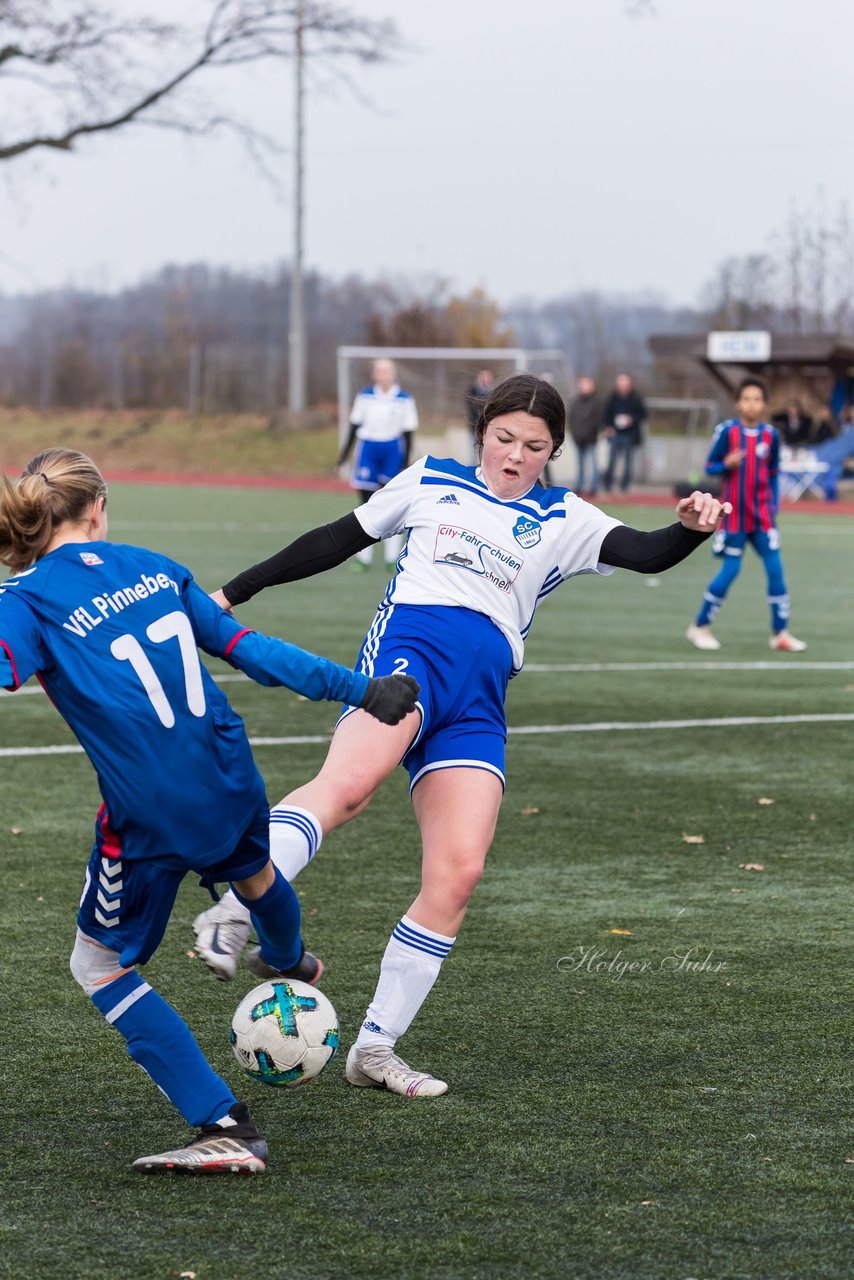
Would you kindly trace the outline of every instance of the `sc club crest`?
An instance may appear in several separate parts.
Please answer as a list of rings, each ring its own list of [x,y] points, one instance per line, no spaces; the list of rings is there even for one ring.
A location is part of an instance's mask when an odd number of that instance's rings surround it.
[[[533,519],[520,516],[513,528],[513,535],[516,541],[524,548],[529,549],[537,545],[541,540],[541,524]]]

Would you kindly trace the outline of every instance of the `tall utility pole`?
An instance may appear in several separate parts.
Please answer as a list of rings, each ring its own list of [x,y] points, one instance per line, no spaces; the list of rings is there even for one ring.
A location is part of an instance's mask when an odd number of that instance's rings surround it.
[[[304,205],[303,196],[304,172],[304,57],[303,0],[297,0],[296,12],[297,16],[295,37],[295,138],[294,197],[294,223],[289,340],[289,409],[296,414],[305,410],[306,392],[306,352],[303,284],[303,225]]]

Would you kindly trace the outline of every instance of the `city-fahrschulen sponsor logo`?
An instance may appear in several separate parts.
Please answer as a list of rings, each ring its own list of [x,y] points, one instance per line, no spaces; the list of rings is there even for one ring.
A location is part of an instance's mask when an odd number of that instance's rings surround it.
[[[524,563],[517,553],[487,541],[472,531],[451,525],[442,524],[438,527],[433,557],[434,564],[466,571],[485,579],[502,592],[509,593]]]

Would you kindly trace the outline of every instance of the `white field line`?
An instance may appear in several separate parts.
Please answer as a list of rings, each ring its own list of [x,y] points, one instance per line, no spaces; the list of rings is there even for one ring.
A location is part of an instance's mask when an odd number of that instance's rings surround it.
[[[770,716],[753,716],[661,721],[629,722],[599,722],[575,724],[518,726],[508,728],[508,735],[530,736],[575,733],[640,731],[751,726],[840,722],[854,722],[854,713],[829,713]],[[70,744],[40,747],[0,748],[0,758],[11,758],[65,754],[82,754],[82,747]],[[282,737],[256,737],[248,739],[252,747],[272,747],[329,743],[332,734]]]
[[[525,664],[524,672],[533,674],[604,672],[676,671],[698,670],[709,671],[766,671],[770,670],[845,671],[854,670],[854,661],[806,661],[794,659],[746,662],[707,661],[617,663],[607,663]],[[241,673],[226,673],[212,675],[214,682],[221,685],[233,683],[253,683]],[[43,693],[41,685],[26,685],[15,694],[16,698]],[[0,697],[11,696],[7,690],[0,690]]]
[[[765,671],[781,669],[792,671],[798,669],[816,671],[845,671],[854,670],[854,661],[800,661],[796,659],[744,662],[734,662],[707,660],[664,662],[624,662],[548,664],[525,664],[524,671],[534,673],[630,672],[651,671],[686,671],[691,670],[718,671]]]
[[[113,532],[151,530],[161,532],[256,532],[282,534],[282,543],[286,542],[288,535],[304,532],[304,526],[285,522],[261,522],[249,523],[241,521],[176,521],[122,520],[118,519],[111,521],[110,528]]]

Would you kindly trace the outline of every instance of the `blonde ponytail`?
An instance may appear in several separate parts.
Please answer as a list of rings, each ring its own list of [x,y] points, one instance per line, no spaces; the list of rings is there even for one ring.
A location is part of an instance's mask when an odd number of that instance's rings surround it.
[[[86,455],[72,450],[57,448],[42,452],[27,463],[16,486],[4,475],[0,492],[0,561],[16,572],[28,567],[44,555],[58,527],[64,523],[80,521],[93,502],[106,494],[106,485],[98,468]]]

